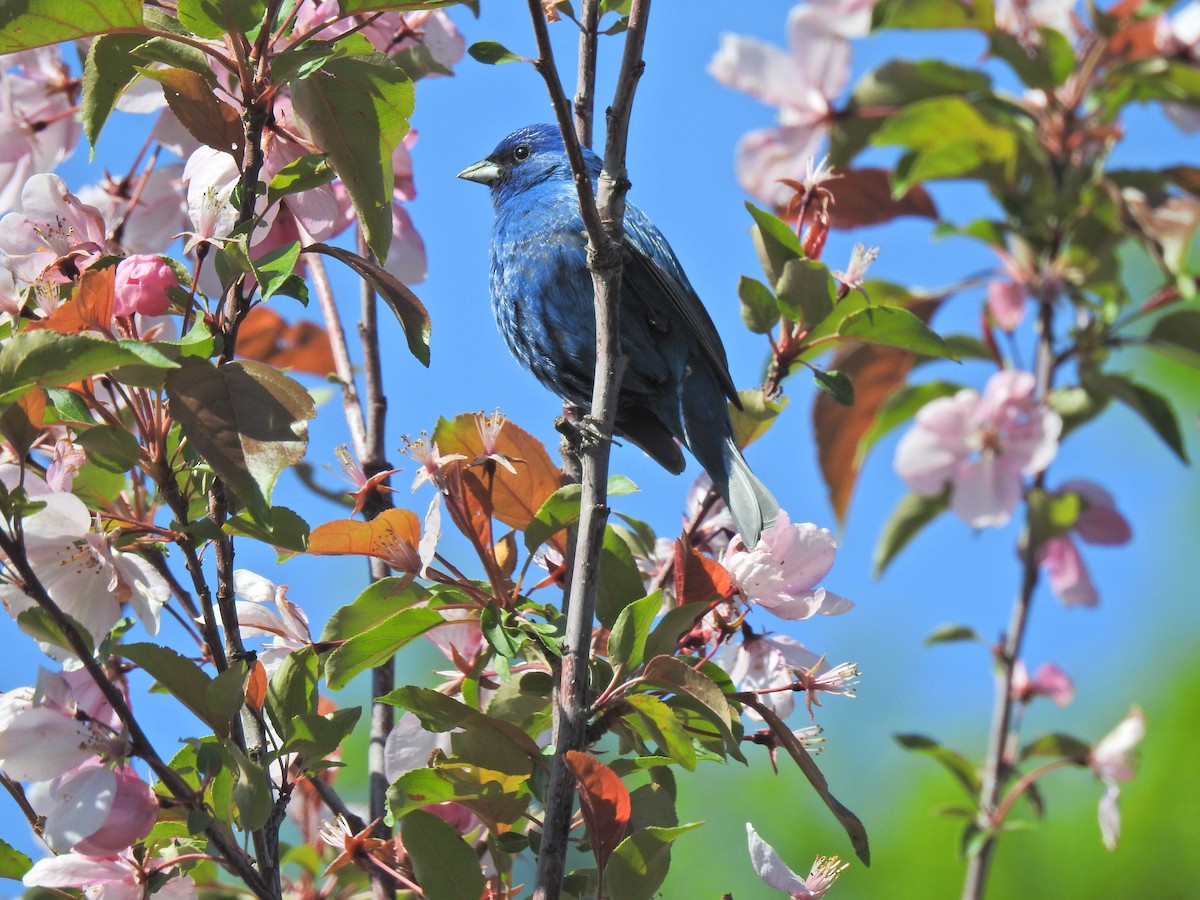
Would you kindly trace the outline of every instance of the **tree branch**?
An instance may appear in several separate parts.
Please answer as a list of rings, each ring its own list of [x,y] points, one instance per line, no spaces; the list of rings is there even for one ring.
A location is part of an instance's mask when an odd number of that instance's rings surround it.
[[[556,699],[555,756],[546,795],[544,824],[534,892],[534,900],[557,900],[564,873],[575,786],[574,777],[565,761],[565,752],[582,748],[587,726],[588,673],[601,548],[608,512],[606,491],[609,457],[622,365],[619,338],[619,303],[622,260],[619,248],[623,233],[624,195],[629,185],[625,175],[625,145],[634,91],[643,67],[641,55],[650,0],[634,0],[614,104],[609,113],[604,169],[599,180],[599,206],[596,201],[555,64],[546,21],[539,0],[528,0],[539,56],[535,64],[546,82],[579,194],[580,211],[589,235],[588,264],[593,276],[597,345],[590,424],[599,431],[599,438],[581,441],[582,485],[581,507],[569,595],[564,603],[567,621],[563,661]]]

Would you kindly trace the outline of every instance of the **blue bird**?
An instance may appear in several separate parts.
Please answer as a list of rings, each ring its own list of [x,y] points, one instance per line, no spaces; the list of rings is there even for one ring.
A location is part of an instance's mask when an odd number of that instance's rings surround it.
[[[719,334],[663,235],[636,206],[628,204],[625,215],[625,259],[620,300],[620,347],[627,360],[618,400],[615,428],[672,473],[681,473],[686,465],[677,440],[684,443],[708,473],[727,505],[747,546],[754,547],[763,528],[772,525],[781,510],[776,500],[750,470],[734,440],[726,399],[740,406]],[[496,218],[491,239],[491,301],[498,326],[512,353],[542,384],[570,403],[587,409],[591,404],[596,350],[593,283],[587,267],[587,237],[567,156],[557,127],[543,124],[524,127],[504,138],[488,157],[462,171],[458,177],[489,186]],[[583,153],[594,185],[603,165],[600,157],[585,148]]]

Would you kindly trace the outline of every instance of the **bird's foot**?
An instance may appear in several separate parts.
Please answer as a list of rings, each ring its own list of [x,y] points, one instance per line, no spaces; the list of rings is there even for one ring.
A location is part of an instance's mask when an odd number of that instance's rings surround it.
[[[555,422],[555,427],[564,437],[576,453],[588,446],[595,446],[605,441],[609,441],[615,445],[620,446],[618,442],[604,432],[599,421],[586,414],[580,417],[562,416],[558,417]]]

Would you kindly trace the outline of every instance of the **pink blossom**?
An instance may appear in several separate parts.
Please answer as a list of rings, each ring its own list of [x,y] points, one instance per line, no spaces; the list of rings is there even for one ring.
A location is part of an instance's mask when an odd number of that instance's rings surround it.
[[[66,439],[60,439],[55,444],[53,456],[46,470],[46,483],[52,492],[70,492],[76,474],[86,461],[86,453],[82,448]]]
[[[158,316],[166,313],[170,304],[169,290],[180,285],[174,270],[158,255],[136,255],[125,258],[118,264],[115,277],[115,296],[113,309],[114,315],[127,316],[137,313],[146,316]]]
[[[1077,546],[1070,534],[1061,534],[1047,540],[1040,549],[1039,563],[1046,572],[1051,587],[1056,596],[1067,606],[1095,606],[1098,601],[1098,594]],[[1073,480],[1063,484],[1055,495],[1073,493],[1079,496],[1083,507],[1071,529],[1086,543],[1115,546],[1131,540],[1131,530],[1127,521],[1116,508],[1113,497],[1100,486],[1086,480]]]
[[[1055,456],[1062,424],[1059,415],[1033,399],[1034,376],[1026,371],[1002,370],[991,377],[982,396],[972,389],[963,389],[952,397],[937,398],[918,411],[913,427],[900,439],[895,458],[895,470],[914,492],[929,496],[937,495],[950,483],[952,490],[950,509],[975,528],[1005,525],[1023,494],[1023,476],[1041,472]]]
[[[147,835],[157,820],[158,804],[150,787],[130,766],[122,765],[114,769],[94,757],[43,786],[29,790],[30,800],[39,814],[45,816],[44,836],[50,846],[58,852],[72,850],[93,857],[114,856]]]
[[[52,267],[70,262],[79,270],[106,251],[105,221],[98,210],[81,202],[78,197],[71,193],[62,179],[55,174],[39,174],[28,178],[21,191],[20,211],[7,213],[0,221],[0,252],[18,284],[31,285],[37,281]],[[54,275],[59,282],[69,280],[59,275]]]
[[[820,668],[823,659],[793,639],[783,635],[749,635],[737,647],[729,646],[718,655],[717,660],[728,671],[731,681],[743,692],[761,692],[759,699],[783,719],[794,711],[795,692],[785,689],[797,682],[797,672]],[[751,707],[745,712],[752,719],[761,718]]]
[[[1156,36],[1156,43],[1165,57],[1181,57],[1193,65],[1200,61],[1200,2],[1192,1],[1170,16],[1159,16],[1159,26]],[[1162,109],[1184,132],[1193,133],[1200,130],[1200,111],[1193,104],[1165,102]]]
[[[141,864],[128,852],[115,857],[99,859],[76,853],[69,853],[40,860],[21,879],[27,887],[60,888],[75,888],[85,891],[87,896],[99,900],[144,900],[149,894],[149,878],[158,872],[172,867],[172,862],[150,860]],[[195,900],[197,894],[194,880],[188,876],[174,876],[156,888],[152,896],[156,900]]]
[[[1071,38],[1076,34],[1074,11],[1076,0],[996,0],[994,11],[996,27],[1023,40],[1036,43],[1039,39],[1036,32],[1039,27],[1052,28]]]
[[[999,328],[1007,333],[1013,333],[1024,319],[1027,305],[1025,292],[1021,286],[1012,281],[996,279],[990,282],[987,288],[986,304],[988,309]]]
[[[880,251],[879,247],[869,247],[862,243],[856,243],[853,248],[849,262],[845,271],[832,271],[833,276],[838,279],[847,290],[862,290],[862,285],[868,269],[877,257]]]
[[[207,242],[218,242],[228,236],[233,229],[237,219],[237,212],[231,200],[239,175],[236,163],[231,155],[203,145],[192,153],[184,168],[183,179],[187,187],[187,211],[193,227],[185,251],[190,252],[198,245]]]
[[[405,439],[404,453],[422,465],[411,486],[414,493],[420,485],[428,481],[441,489],[443,480],[442,469],[450,463],[468,458],[462,454],[441,454],[436,442],[429,441],[426,433],[422,432],[422,436],[415,441]]]
[[[32,175],[48,172],[70,155],[82,131],[74,114],[74,96],[77,89],[57,47],[48,46],[0,57],[0,212],[7,212],[17,206],[22,187]]]
[[[710,553],[717,554],[725,550],[737,531],[737,527],[725,503],[713,489],[713,484],[710,476],[702,471],[689,489],[685,502],[685,517],[689,523],[695,523],[691,531],[694,546],[707,549]],[[701,515],[702,505],[711,493],[714,499],[698,522],[694,521]]]
[[[360,32],[379,50],[393,56],[412,47],[423,46],[436,68],[421,74],[431,76],[446,73],[461,60],[465,52],[465,40],[443,10],[431,10],[400,13],[384,13],[370,18]],[[322,23],[327,22],[317,35],[321,40],[331,40],[362,24],[363,17],[341,17],[336,0],[312,0],[301,4],[293,34],[305,34]]]
[[[740,539],[733,541],[723,555],[722,562],[736,587],[744,596],[781,618],[802,621],[814,615],[838,615],[852,608],[852,602],[817,586],[832,566],[837,545],[830,532],[811,523],[792,524],[784,511],[772,526],[763,531],[757,545],[748,550]]]
[[[39,670],[37,687],[19,687],[0,696],[0,767],[12,778],[25,781],[46,781],[95,758],[122,759],[128,752],[128,745],[120,735],[120,722],[87,672],[83,670],[58,673]]]
[[[778,127],[750,132],[742,138],[737,150],[736,171],[744,190],[764,201],[777,205],[784,205],[792,193],[779,179],[801,180],[807,164],[819,156],[818,149],[827,136],[833,112],[832,103],[849,80],[851,51],[848,38],[866,35],[874,0],[825,0],[797,4],[789,14],[787,26],[790,46],[788,52],[752,38],[730,34],[722,35],[720,47],[710,62],[709,72],[717,81],[780,108]]]
[[[1017,701],[1028,704],[1035,696],[1045,696],[1052,700],[1060,707],[1066,707],[1074,698],[1074,684],[1066,673],[1053,663],[1042,663],[1031,680],[1027,667],[1022,660],[1017,660],[1014,666],[1012,676],[1012,694]]]
[[[152,253],[165,247],[164,236],[177,234],[186,227],[187,217],[182,164],[157,165],[147,176],[115,179],[106,176],[102,183],[82,188],[79,193],[80,200],[94,207],[102,214],[112,247],[126,254]]]
[[[92,515],[78,498],[71,494],[52,491],[45,482],[26,471],[23,483],[28,494],[46,506],[23,520],[27,558],[53,600],[88,632],[97,647],[119,620],[123,604],[128,601],[149,633],[157,634],[159,611],[169,598],[171,589],[163,577],[142,557],[112,548],[108,535],[92,532]],[[13,617],[36,604],[16,583],[0,580],[0,600]],[[11,490],[21,482],[21,469],[12,465],[0,465],[0,481]],[[66,650],[46,642],[39,642],[45,652],[57,659],[65,658]]]
[[[1136,705],[1117,726],[1093,746],[1088,758],[1088,766],[1107,786],[1099,805],[1099,821],[1104,843],[1109,850],[1115,849],[1120,831],[1120,817],[1118,805],[1119,783],[1131,780],[1135,774],[1133,766],[1133,752],[1145,736],[1146,730],[1144,714]]]
[[[259,656],[270,675],[292,651],[311,645],[313,641],[310,631],[308,617],[300,607],[286,597],[287,586],[278,586],[262,576],[245,569],[235,569],[234,583],[237,617],[244,634],[251,636],[270,635],[273,640]]]
[[[749,851],[753,867],[767,885],[787,894],[791,900],[817,900],[825,895],[836,879],[849,866],[835,857],[817,856],[807,878],[802,878],[785,864],[771,845],[761,838],[751,824],[746,823]]]

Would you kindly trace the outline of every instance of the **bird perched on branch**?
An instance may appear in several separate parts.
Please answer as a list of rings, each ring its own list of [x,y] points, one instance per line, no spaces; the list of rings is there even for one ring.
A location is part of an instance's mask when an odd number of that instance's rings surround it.
[[[726,400],[740,406],[721,341],[714,325],[662,234],[636,206],[627,204],[624,221],[624,265],[620,296],[620,349],[627,362],[620,388],[614,428],[671,472],[680,473],[686,465],[676,438],[686,446],[708,473],[729,508],[747,547],[754,547],[763,528],[770,526],[779,514],[778,502],[750,470],[735,442]],[[586,408],[591,404],[596,356],[596,333],[593,284],[587,265],[587,237],[570,166],[560,133],[554,125],[530,125],[505,137],[488,157],[460,172],[458,177],[489,186],[496,216],[491,241],[491,300],[498,326],[511,351],[542,383],[570,403]],[[603,164],[600,158],[584,147],[584,156],[594,186]]]

